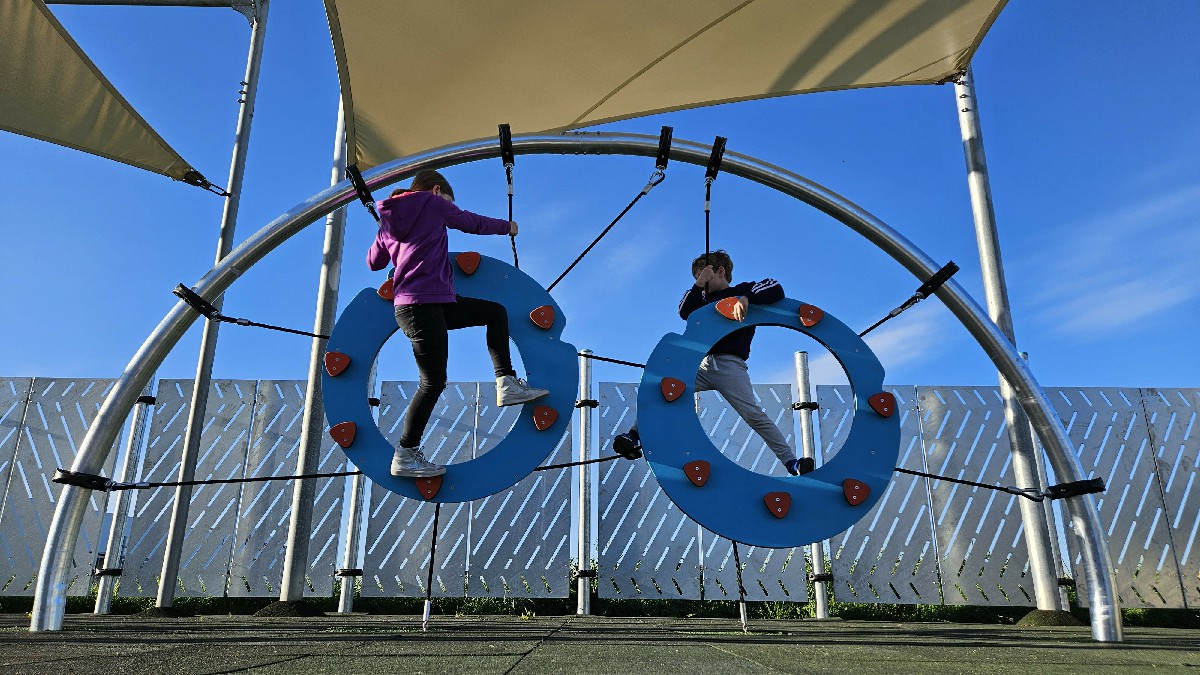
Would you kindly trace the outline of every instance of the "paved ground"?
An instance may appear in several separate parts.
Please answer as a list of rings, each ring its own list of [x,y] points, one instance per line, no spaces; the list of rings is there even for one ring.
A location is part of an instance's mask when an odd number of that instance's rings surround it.
[[[1042,673],[1077,672],[1089,674],[1200,670],[1200,631],[1172,629],[1128,629],[1123,644],[1099,644],[1091,641],[1089,628],[1020,628],[994,625],[852,622],[755,621],[746,635],[734,621],[706,619],[654,619],[547,617],[525,620],[509,617],[434,618],[429,632],[421,633],[419,618],[358,615],[309,618],[202,617],[171,619],[70,615],[62,632],[29,633],[26,615],[0,615],[0,673],[407,673],[622,673],[687,674],[795,672],[848,673]]]

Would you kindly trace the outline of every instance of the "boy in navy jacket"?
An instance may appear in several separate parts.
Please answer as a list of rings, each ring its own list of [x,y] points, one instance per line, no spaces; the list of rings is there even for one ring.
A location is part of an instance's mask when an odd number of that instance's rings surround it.
[[[812,459],[798,459],[785,437],[756,401],[746,365],[755,329],[751,326],[734,331],[717,342],[702,361],[696,377],[696,392],[716,390],[764,440],[790,474],[795,475],[812,471]],[[732,312],[736,320],[743,321],[749,304],[769,304],[784,299],[784,290],[774,278],[731,285],[733,262],[726,251],[718,250],[696,258],[691,267],[695,283],[685,293],[679,305],[679,316],[686,321],[692,312],[708,304],[732,297],[739,298]],[[614,437],[613,450],[626,458],[636,459],[641,456],[640,438],[635,424],[629,431]]]

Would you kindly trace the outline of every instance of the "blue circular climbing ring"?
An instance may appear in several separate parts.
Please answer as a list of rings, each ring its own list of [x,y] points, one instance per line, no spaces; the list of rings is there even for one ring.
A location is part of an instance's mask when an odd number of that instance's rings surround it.
[[[645,454],[656,479],[668,496],[689,517],[715,533],[740,543],[775,548],[798,546],[829,538],[858,522],[883,495],[891,479],[899,452],[900,427],[894,397],[883,389],[884,369],[874,354],[852,329],[814,306],[788,298],[769,305],[751,305],[743,322],[734,321],[722,313],[722,302],[702,307],[691,314],[684,334],[668,333],[657,345],[647,363],[637,397],[639,428]],[[804,332],[828,348],[844,367],[854,393],[854,418],[845,445],[830,462],[803,476],[772,477],[744,469],[719,451],[703,430],[693,402],[697,369],[710,348],[723,337],[740,328],[757,325],[781,326]]]
[[[360,292],[340,316],[327,343],[323,379],[323,400],[331,435],[342,446],[349,460],[377,485],[403,496],[437,502],[461,502],[484,498],[514,485],[528,475],[554,451],[570,426],[578,384],[577,349],[560,339],[566,319],[547,291],[527,274],[500,260],[470,252],[451,254],[456,290],[460,295],[499,302],[508,310],[510,335],[522,358],[531,385],[551,390],[549,396],[524,406],[514,427],[494,448],[477,458],[449,465],[443,477],[418,479],[393,477],[389,471],[394,448],[383,436],[370,411],[369,371],[385,342],[398,330],[391,300],[384,297],[387,293],[369,288]]]

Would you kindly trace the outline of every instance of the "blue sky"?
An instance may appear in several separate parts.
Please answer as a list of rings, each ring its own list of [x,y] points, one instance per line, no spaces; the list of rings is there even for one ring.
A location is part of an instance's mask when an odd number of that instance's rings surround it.
[[[1200,3],[1190,0],[1125,3],[1015,0],[1002,13],[973,61],[1018,346],[1030,352],[1035,374],[1047,386],[1200,387],[1195,333],[1200,327],[1200,282],[1195,273],[1200,238],[1200,45]],[[5,132],[0,137],[0,211],[3,215],[0,376],[115,377],[175,301],[171,287],[194,283],[213,265],[221,199],[163,177]],[[726,135],[730,149],[785,167],[844,195],[899,230],[938,261],[954,260],[963,268],[956,278],[983,304],[953,89],[947,85],[826,93],[707,108],[605,125],[605,129],[654,134],[663,123],[675,126],[675,137],[704,142]],[[114,84],[181,154],[219,185],[226,182],[250,28],[233,10],[55,6],[53,11]],[[644,361],[664,332],[683,330],[674,308],[689,282],[688,262],[703,251],[703,168],[672,164],[667,177],[554,291],[568,318],[565,340],[615,358]],[[866,327],[909,295],[919,282],[872,246],[815,210],[740,179],[724,176],[714,185],[712,242],[733,254],[737,280],[777,277],[791,296],[819,305],[854,327]],[[320,0],[273,3],[237,233],[238,242],[329,183],[338,90],[328,32]],[[646,158],[517,157],[516,206],[522,269],[548,285],[642,186],[653,167]],[[892,384],[994,384],[994,369],[938,300],[930,299],[871,335]],[[323,234],[318,225],[291,240],[242,278],[226,295],[225,313],[308,330],[311,326]],[[308,339],[224,325],[214,375],[246,379],[304,378],[310,346]],[[820,347],[789,330],[762,329],[756,340],[750,368],[756,382],[790,382],[793,350],[812,350],[816,383],[839,382],[838,369]],[[496,160],[448,170],[462,207],[498,217],[506,212],[503,170]],[[350,210],[341,304],[382,279],[361,262],[376,227],[363,208]],[[452,341],[451,380],[489,377],[481,331],[465,331]],[[189,378],[194,372],[200,332],[195,327],[159,370],[159,377]],[[393,339],[381,359],[382,379],[415,378],[407,345]],[[454,234],[451,246],[511,260],[508,240]],[[635,382],[640,371],[597,364],[597,379]]]

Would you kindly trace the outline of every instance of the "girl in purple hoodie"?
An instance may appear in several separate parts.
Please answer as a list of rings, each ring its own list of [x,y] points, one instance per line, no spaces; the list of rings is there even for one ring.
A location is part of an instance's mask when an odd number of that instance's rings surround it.
[[[429,477],[444,474],[446,467],[427,461],[420,447],[422,435],[437,401],[447,382],[448,330],[486,325],[486,342],[497,380],[497,406],[519,405],[546,396],[549,390],[532,388],[515,374],[510,357],[508,320],[505,307],[497,302],[455,295],[446,228],[452,228],[471,234],[518,235],[518,223],[479,215],[454,206],[454,192],[445,177],[433,170],[419,171],[408,190],[399,189],[377,204],[381,221],[379,231],[367,255],[367,265],[375,272],[393,264],[394,314],[400,330],[410,339],[419,374],[419,386],[408,406],[399,443],[391,465],[392,476]]]

